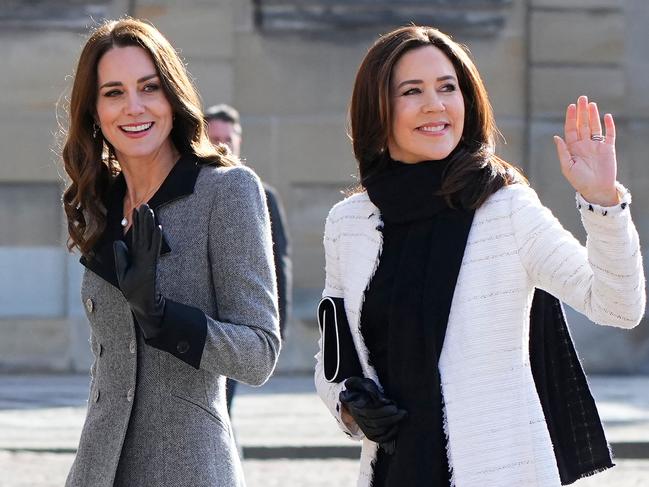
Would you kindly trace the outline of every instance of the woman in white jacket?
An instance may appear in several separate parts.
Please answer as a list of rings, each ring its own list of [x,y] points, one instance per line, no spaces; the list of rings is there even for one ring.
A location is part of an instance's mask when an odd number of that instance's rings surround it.
[[[474,64],[462,47],[435,28],[408,26],[382,36],[369,51],[358,70],[350,109],[351,133],[363,189],[332,207],[325,226],[326,280],[323,296],[341,298],[363,375],[338,382],[326,381],[322,350],[317,356],[315,379],[318,392],[346,435],[363,440],[359,486],[551,487],[613,466],[602,429],[555,296],[600,324],[629,328],[638,324],[645,310],[644,278],[638,236],[630,217],[630,193],[616,181],[615,128],[611,114],[604,115],[604,132],[596,105],[583,96],[567,107],[564,138],[554,137],[563,174],[576,191],[577,206],[589,238],[584,248],[541,203],[520,172],[493,153],[495,124],[485,88]]]

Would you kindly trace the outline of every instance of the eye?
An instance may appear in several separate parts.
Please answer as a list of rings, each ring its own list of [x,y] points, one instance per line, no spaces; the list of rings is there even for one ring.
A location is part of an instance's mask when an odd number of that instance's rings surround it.
[[[407,96],[421,93],[421,90],[418,88],[410,88],[403,93],[402,96]]]
[[[445,92],[452,92],[456,91],[457,87],[456,88],[455,84],[449,83],[442,86],[441,85],[440,91]]]
[[[157,83],[148,83],[143,87],[143,91],[148,93],[157,91],[160,87]]]
[[[108,97],[113,97],[118,96],[122,93],[120,90],[114,89],[112,90],[106,91],[103,96]]]

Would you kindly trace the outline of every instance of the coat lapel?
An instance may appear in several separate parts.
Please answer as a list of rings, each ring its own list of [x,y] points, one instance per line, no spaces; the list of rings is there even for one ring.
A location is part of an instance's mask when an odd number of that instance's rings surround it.
[[[124,236],[121,224],[123,205],[123,200],[126,193],[126,181],[121,173],[115,179],[106,197],[106,203],[107,215],[106,228],[89,256],[81,256],[80,263],[114,286],[119,287],[115,271],[113,251],[113,242],[120,239],[125,241],[130,248],[131,234],[131,228]],[[149,206],[154,210],[156,224],[160,224],[158,217],[158,208],[190,195],[194,192],[195,184],[201,167],[193,155],[183,155],[174,166],[159,189],[148,202]],[[164,227],[160,255],[168,254],[172,250],[164,234]]]
[[[380,384],[375,369],[369,362],[369,355],[360,328],[360,318],[366,290],[379,264],[379,258],[383,242],[382,229],[383,225],[378,208],[374,206],[365,193],[366,203],[355,211],[357,218],[349,219],[343,228],[340,237],[346,242],[341,248],[347,249],[348,253],[344,255],[341,264],[344,275],[343,282],[345,282],[345,307],[354,343],[358,352],[360,362],[365,376]]]

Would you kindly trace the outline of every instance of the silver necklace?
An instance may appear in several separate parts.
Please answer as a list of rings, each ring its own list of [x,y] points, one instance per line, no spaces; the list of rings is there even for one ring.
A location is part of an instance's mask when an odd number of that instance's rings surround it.
[[[133,209],[139,207],[143,203],[148,200],[149,196],[156,192],[160,187],[164,181],[164,178],[158,185],[151,190],[135,205],[130,207],[129,211],[125,213],[123,218],[120,223],[123,228],[127,227],[129,223],[127,216],[130,213],[132,213]]]

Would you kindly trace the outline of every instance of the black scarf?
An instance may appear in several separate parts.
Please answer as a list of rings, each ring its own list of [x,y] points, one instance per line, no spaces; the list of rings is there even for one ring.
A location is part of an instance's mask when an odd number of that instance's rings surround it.
[[[407,164],[388,161],[386,170],[364,182],[371,201],[378,207],[385,223],[407,223],[407,234],[388,311],[388,375],[381,378],[386,394],[409,413],[408,418],[401,423],[395,455],[378,454],[385,487],[410,486],[448,485],[448,467],[442,423],[442,398],[438,364],[457,278],[474,214],[474,210],[452,209],[437,194],[448,160]],[[530,326],[530,351],[532,370],[553,445],[562,484],[569,484],[584,476],[613,466],[599,416],[569,334],[560,301],[545,292],[537,290],[533,301]]]
[[[444,340],[451,303],[474,211],[449,208],[442,197],[437,195],[447,160],[407,164],[388,161],[386,170],[366,182],[369,198],[379,208],[385,224],[397,224],[406,232],[388,309],[388,376],[381,378],[386,394],[408,412],[408,417],[400,425],[395,454],[391,456],[380,454],[377,467],[381,469],[380,480],[386,487],[449,485],[444,432],[442,418],[442,400],[438,363]]]
[[[553,445],[562,485],[568,485],[579,479],[610,468],[614,465],[597,409],[570,335],[562,305],[558,299],[544,291],[537,289],[533,299],[530,318],[530,359],[533,376]]]

